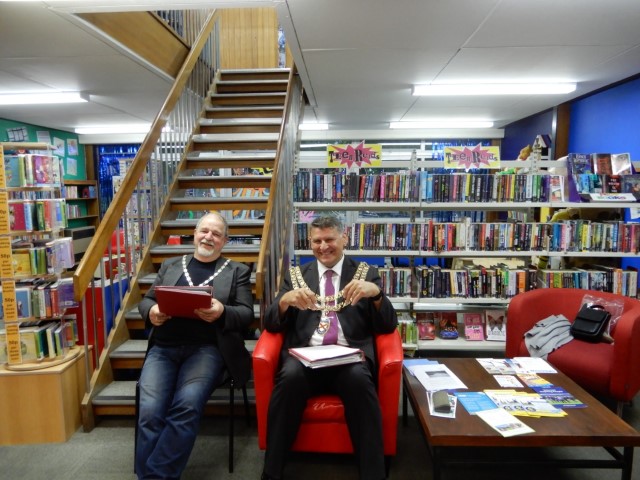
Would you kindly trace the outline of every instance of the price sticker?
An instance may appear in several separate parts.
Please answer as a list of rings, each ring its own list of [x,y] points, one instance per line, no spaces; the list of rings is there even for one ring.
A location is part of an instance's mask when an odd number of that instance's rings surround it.
[[[10,221],[9,216],[8,195],[6,191],[0,190],[0,234],[6,234],[10,233]]]
[[[17,306],[15,294],[15,280],[4,280],[2,283],[2,298],[4,314],[4,318],[5,322],[17,321],[18,317]]]
[[[11,238],[4,236],[0,236],[0,278],[10,278],[14,277],[14,272],[12,259],[11,242]]]
[[[0,166],[2,166],[2,168],[0,168],[0,189],[5,189],[6,187],[6,175],[4,165],[5,165],[4,160],[4,151],[2,147],[0,147]]]
[[[5,325],[6,335],[7,359],[9,364],[18,364],[22,363],[22,355],[20,337],[19,331],[19,327],[18,323],[8,323]]]

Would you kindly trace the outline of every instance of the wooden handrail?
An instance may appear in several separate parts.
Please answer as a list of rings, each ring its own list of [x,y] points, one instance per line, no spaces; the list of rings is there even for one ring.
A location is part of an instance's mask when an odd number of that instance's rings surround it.
[[[214,27],[217,17],[216,11],[212,11],[207,18],[183,65],[178,74],[163,105],[154,121],[118,191],[115,195],[86,251],[73,275],[74,289],[74,296],[76,301],[81,301],[104,252],[110,241],[111,235],[118,227],[118,223],[141,177],[154,150],[169,116],[184,89],[188,79]]]

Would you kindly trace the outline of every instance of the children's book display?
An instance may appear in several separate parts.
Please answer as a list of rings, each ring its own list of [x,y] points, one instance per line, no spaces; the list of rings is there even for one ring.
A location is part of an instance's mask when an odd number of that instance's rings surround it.
[[[63,271],[74,266],[73,239],[61,236],[67,225],[65,199],[60,197],[63,174],[60,158],[52,154],[53,148],[42,143],[1,143],[0,148],[0,166],[4,168],[0,177],[0,209],[8,222],[0,224],[0,246],[2,262],[2,283],[0,289],[0,363],[8,363],[7,369],[26,370],[49,366],[72,357],[70,351],[77,338],[74,320],[64,315],[67,308],[75,305],[72,278],[62,278]]]

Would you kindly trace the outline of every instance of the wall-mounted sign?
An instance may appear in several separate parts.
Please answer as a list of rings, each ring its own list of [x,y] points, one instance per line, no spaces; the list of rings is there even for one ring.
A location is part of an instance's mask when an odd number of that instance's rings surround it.
[[[382,162],[381,156],[382,148],[380,144],[369,145],[365,146],[365,142],[363,141],[358,144],[348,144],[328,145],[327,149],[328,167],[333,168],[349,168],[355,165],[359,167],[364,167],[381,166]]]
[[[500,169],[500,154],[498,146],[483,146],[480,144],[474,147],[444,147],[444,167],[451,169],[462,169],[467,170],[476,168],[495,169]]]

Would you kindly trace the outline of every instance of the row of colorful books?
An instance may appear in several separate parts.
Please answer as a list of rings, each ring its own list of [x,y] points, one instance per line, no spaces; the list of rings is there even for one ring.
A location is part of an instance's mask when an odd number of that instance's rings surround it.
[[[77,344],[78,338],[77,320],[72,316],[68,316],[58,321],[41,321],[21,325],[19,331],[21,351],[22,363],[37,362],[66,355],[70,348]],[[6,363],[7,359],[6,346],[6,331],[0,328],[0,364]]]
[[[88,198],[96,198],[96,191],[95,187],[91,185],[87,186],[68,185],[62,187],[62,196],[67,199]]]
[[[479,251],[506,252],[524,251],[541,252],[605,252],[636,253],[640,252],[640,223],[627,223],[622,221],[598,222],[583,220],[544,223],[526,222],[473,223],[466,221],[454,223],[439,223],[430,220],[424,223],[352,223],[346,226],[349,238],[347,248],[353,250],[378,250],[436,252],[475,252]],[[294,249],[310,249],[309,236],[310,225],[306,223],[297,223],[294,232]]]
[[[62,237],[53,239],[33,239],[29,241],[22,241],[15,243],[12,249],[12,260],[15,277],[20,278],[37,275],[52,274],[73,267],[75,263],[74,257],[73,240],[71,237]]]
[[[74,298],[73,286],[73,282],[72,278],[63,278],[56,280],[51,280],[43,278],[35,278],[28,281],[20,282],[16,284],[15,293],[16,303],[19,320],[25,320],[58,318],[62,317],[67,309],[78,305]],[[0,287],[0,319],[4,319],[4,312],[1,301],[3,294]]]
[[[39,200],[8,200],[8,206],[11,231],[23,231],[27,232],[38,231],[49,231],[60,230],[67,227],[66,203],[64,199],[43,199]]]
[[[62,176],[61,163],[59,157],[51,155],[31,154],[21,154],[17,155],[4,155],[4,163],[6,187],[12,188],[13,187],[19,188],[33,186],[52,186],[61,184]]]
[[[413,313],[403,312],[399,315],[398,324],[398,330],[404,344],[417,345],[419,341],[427,341],[439,338],[445,340],[455,340],[459,338],[469,341],[506,341],[506,308],[490,308],[482,311],[470,312],[458,312],[452,311],[432,312],[418,311]]]
[[[436,266],[415,266],[417,296],[422,299],[435,298],[486,298],[507,299],[526,291],[539,288],[578,288],[609,292],[636,298],[638,293],[637,289],[638,271],[631,267],[624,269],[612,266],[589,264],[582,268],[576,267],[564,270],[540,269],[533,266],[522,268],[511,268],[507,266],[479,267],[472,266],[461,269],[447,269]]]
[[[500,173],[434,173],[425,171],[371,174],[359,174],[340,171],[329,173],[322,173],[315,170],[302,170],[297,173],[294,179],[294,201],[301,202],[436,202],[460,202],[464,203],[489,202],[543,202],[564,200],[564,175],[541,173],[504,174]]]

